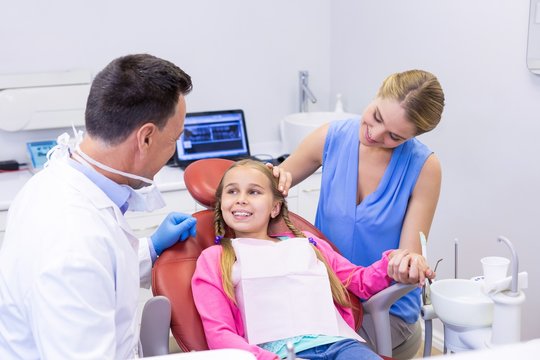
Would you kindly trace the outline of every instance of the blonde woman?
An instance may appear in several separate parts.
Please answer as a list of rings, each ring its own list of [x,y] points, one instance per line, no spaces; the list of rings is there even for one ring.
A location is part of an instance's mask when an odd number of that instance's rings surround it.
[[[418,232],[429,233],[439,196],[441,181],[441,169],[439,161],[430,149],[415,137],[432,130],[439,124],[444,106],[444,94],[438,79],[431,73],[420,70],[411,70],[390,75],[383,82],[375,98],[364,111],[361,118],[333,122],[322,126],[307,137],[282,165],[274,169],[274,175],[280,179],[280,189],[286,194],[291,185],[298,184],[322,166],[322,183],[315,224],[337,247],[345,258],[357,265],[367,266],[378,260],[383,252],[389,249],[405,249],[418,254],[422,252]],[[409,344],[401,347],[403,357],[414,355],[420,343],[420,327],[418,323],[420,308],[420,290],[409,293],[400,299],[391,307],[392,343],[395,348],[410,339]],[[360,334],[370,343],[374,339],[373,329],[369,326],[370,322],[367,317]]]
[[[384,252],[381,259],[368,267],[355,266],[334,251],[328,243],[295,228],[289,219],[286,202],[270,169],[256,161],[244,160],[234,164],[224,175],[216,192],[215,220],[216,244],[204,250],[198,260],[192,283],[193,294],[210,349],[235,348],[251,351],[258,359],[279,359],[287,356],[287,342],[293,343],[299,357],[306,359],[380,359],[354,331],[354,323],[347,290],[362,298],[368,298],[400,278],[416,278],[421,285],[426,277],[433,278],[433,274],[422,257],[415,257],[417,274],[408,274],[411,255],[408,250],[391,250]],[[269,222],[282,220],[286,223],[291,232],[283,234],[268,234]],[[293,312],[289,308],[299,305],[300,311]],[[288,324],[276,319],[289,320]],[[318,319],[330,319],[327,323]]]

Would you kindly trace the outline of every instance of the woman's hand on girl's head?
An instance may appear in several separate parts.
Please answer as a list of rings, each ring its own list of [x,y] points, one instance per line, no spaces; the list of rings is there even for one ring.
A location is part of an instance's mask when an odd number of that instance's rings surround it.
[[[418,284],[423,287],[426,278],[432,279],[435,277],[435,273],[430,268],[426,260],[422,255],[412,252],[407,249],[398,249],[392,251],[389,255],[388,272],[388,276],[394,279],[395,281],[408,284]]]
[[[266,163],[266,166],[272,170],[274,177],[278,178],[279,184],[278,183],[278,188],[282,193],[284,196],[288,196],[287,195],[292,183],[292,174],[284,169],[278,166],[274,166],[274,165],[270,163]]]

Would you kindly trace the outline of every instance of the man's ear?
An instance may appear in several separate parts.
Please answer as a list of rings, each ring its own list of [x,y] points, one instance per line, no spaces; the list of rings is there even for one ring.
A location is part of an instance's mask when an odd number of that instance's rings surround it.
[[[156,125],[152,123],[146,123],[141,126],[137,132],[137,143],[139,150],[143,154],[147,152],[150,146],[153,145],[154,137],[158,130]]]
[[[275,202],[274,204],[270,216],[271,214],[271,218],[274,218],[278,216],[281,210],[281,207],[282,203],[280,202]]]

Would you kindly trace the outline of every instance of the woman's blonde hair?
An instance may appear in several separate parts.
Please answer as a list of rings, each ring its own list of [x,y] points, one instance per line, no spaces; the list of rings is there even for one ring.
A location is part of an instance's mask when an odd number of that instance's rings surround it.
[[[260,162],[248,159],[236,162],[225,172],[217,188],[215,197],[216,199],[214,215],[214,223],[216,236],[221,237],[221,245],[223,249],[221,259],[221,266],[223,287],[228,297],[236,304],[233,282],[232,281],[232,267],[236,260],[235,253],[231,243],[231,238],[226,236],[234,233],[224,222],[221,207],[221,199],[223,191],[223,180],[228,172],[234,168],[243,167],[247,167],[258,170],[268,178],[273,194],[273,198],[281,204],[280,212],[274,219],[269,219],[269,223],[283,219],[289,230],[297,237],[306,237],[302,232],[295,227],[289,218],[289,214],[287,204],[283,195],[278,189],[278,180],[273,176],[272,172],[267,166]],[[339,304],[346,307],[350,307],[351,305],[348,292],[346,288],[348,283],[344,285],[333,271],[326,261],[324,257],[317,248],[318,247],[312,245],[318,259],[324,264],[327,269],[334,301]]]
[[[417,135],[433,130],[438,124],[441,118],[444,106],[444,94],[441,86],[437,78],[432,74],[426,71],[420,70],[410,70],[404,72],[396,73],[389,76],[384,80],[378,92],[377,96],[384,99],[393,99],[399,101],[401,105],[405,110],[407,118],[416,125]]]

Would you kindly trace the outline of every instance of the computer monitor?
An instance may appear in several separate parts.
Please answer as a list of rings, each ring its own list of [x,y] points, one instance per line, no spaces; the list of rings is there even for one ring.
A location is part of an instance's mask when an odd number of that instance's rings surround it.
[[[43,168],[43,166],[47,161],[47,154],[51,148],[52,148],[58,144],[55,140],[46,140],[42,141],[26,142],[28,155],[30,159],[31,163],[31,170],[37,171]]]
[[[187,113],[185,119],[184,132],[177,141],[176,152],[176,162],[178,166],[184,168],[191,163],[197,160],[207,158],[223,158],[235,160],[250,157],[250,152],[244,114],[243,110],[222,110],[220,111],[214,111]]]

